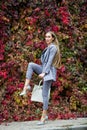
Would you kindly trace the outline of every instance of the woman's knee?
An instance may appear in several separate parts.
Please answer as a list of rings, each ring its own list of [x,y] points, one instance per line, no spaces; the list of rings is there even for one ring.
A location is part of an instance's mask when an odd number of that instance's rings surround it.
[[[28,67],[32,67],[34,63],[33,62],[29,62]]]
[[[42,96],[43,98],[47,98],[48,96],[48,94],[42,91]]]

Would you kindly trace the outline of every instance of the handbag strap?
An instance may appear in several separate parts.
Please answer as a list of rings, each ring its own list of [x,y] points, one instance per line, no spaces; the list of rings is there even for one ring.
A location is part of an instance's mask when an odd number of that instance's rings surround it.
[[[40,86],[42,82],[42,80],[40,80],[39,85]]]
[[[38,89],[42,88],[41,84],[42,80],[40,80],[38,85],[34,85],[33,92],[37,90]]]

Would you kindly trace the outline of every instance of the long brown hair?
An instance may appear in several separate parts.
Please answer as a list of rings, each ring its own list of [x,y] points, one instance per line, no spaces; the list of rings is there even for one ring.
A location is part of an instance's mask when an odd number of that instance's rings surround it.
[[[50,33],[54,39],[53,42],[54,45],[56,45],[57,51],[53,60],[53,61],[52,65],[57,68],[59,68],[61,65],[61,59],[59,46],[59,42],[57,38],[57,37],[54,32],[50,31],[47,33]]]

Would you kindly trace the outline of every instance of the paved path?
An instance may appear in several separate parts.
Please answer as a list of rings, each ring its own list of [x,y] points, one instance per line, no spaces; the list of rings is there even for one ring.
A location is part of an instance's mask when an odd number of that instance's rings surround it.
[[[37,125],[38,121],[30,121],[22,122],[18,122],[4,123],[0,125],[0,130],[87,130],[87,118],[80,118],[76,119],[64,120],[62,120],[49,121],[44,125],[37,126],[39,125]]]

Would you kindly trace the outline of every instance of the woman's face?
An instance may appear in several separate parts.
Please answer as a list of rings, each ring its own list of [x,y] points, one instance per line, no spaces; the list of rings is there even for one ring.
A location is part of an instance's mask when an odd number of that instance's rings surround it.
[[[52,36],[52,34],[48,32],[47,34],[46,32],[45,39],[45,40],[47,44],[48,45],[52,43],[54,39]]]

